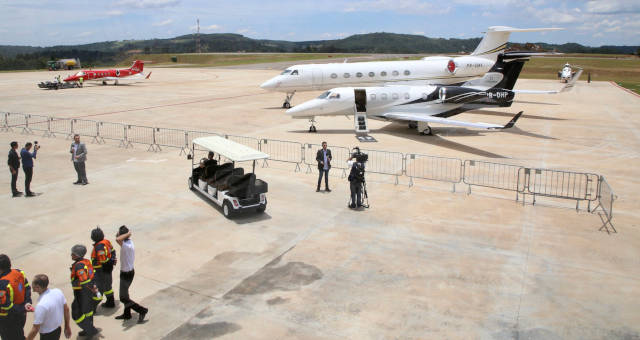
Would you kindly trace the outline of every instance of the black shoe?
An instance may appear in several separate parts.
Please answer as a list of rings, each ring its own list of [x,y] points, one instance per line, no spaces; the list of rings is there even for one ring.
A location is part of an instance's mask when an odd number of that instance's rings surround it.
[[[106,302],[101,305],[103,309],[104,308],[115,308],[115,303],[112,301],[108,301]]]
[[[332,191],[328,188],[325,188],[326,193],[327,192],[331,192]]]
[[[81,336],[87,336],[87,332],[83,330],[79,332],[78,335]]]
[[[317,187],[316,192],[320,192],[320,188],[318,188]]]
[[[27,192],[25,196],[28,197],[35,197],[36,195],[32,192]]]
[[[144,319],[147,313],[148,313],[148,309],[145,309],[145,311],[141,313],[139,313],[138,323],[143,323],[144,321]]]
[[[13,196],[14,197],[19,197],[23,195],[23,193],[19,192],[18,193],[14,193]]]
[[[349,204],[349,208],[354,209],[356,208],[356,205],[355,204],[351,204],[350,206]]]
[[[81,181],[77,181],[72,183],[75,185],[81,184]]]
[[[131,315],[127,315],[129,316],[123,314],[123,315],[116,316],[115,319],[120,320],[128,320],[132,318]]]
[[[87,182],[82,182],[81,185],[86,185],[90,183]]]

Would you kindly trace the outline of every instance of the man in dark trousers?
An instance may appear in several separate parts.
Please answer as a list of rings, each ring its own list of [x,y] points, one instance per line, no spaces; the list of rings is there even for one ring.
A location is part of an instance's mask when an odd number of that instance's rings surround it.
[[[324,173],[325,181],[325,191],[331,192],[328,185],[328,173],[331,167],[331,160],[332,158],[330,149],[327,149],[327,143],[322,141],[322,149],[318,150],[317,153],[316,160],[318,164],[319,175],[316,192],[319,192],[323,175]]]
[[[20,162],[20,158],[17,151],[18,149],[18,144],[15,140],[10,143],[11,148],[8,155],[8,164],[12,178],[11,179],[11,188],[13,197],[17,197],[22,195],[22,192],[17,190],[17,181],[19,172]]]
[[[22,164],[23,170],[25,174],[25,191],[27,197],[32,197],[36,195],[30,190],[30,184],[32,179],[33,173],[33,169],[34,165],[33,160],[36,159],[37,153],[39,146],[36,144],[33,152],[30,152],[31,148],[34,145],[30,142],[27,142],[24,147],[21,151],[20,155],[22,159]]]
[[[76,324],[82,329],[77,335],[90,337],[100,332],[94,327],[93,323],[94,307],[102,299],[97,297],[98,290],[94,283],[94,270],[90,261],[84,258],[87,251],[85,246],[77,244],[71,248],[71,257],[74,262],[71,267],[71,281],[74,297],[71,308],[71,315]]]
[[[109,240],[105,239],[103,231],[98,227],[97,227],[91,231],[91,239],[93,240],[94,244],[91,256],[91,260],[95,271],[95,281],[98,288],[107,301],[101,306],[105,308],[114,308],[115,306],[112,284],[112,274],[113,268],[117,261],[116,252]]]
[[[74,141],[71,145],[70,152],[72,156],[72,161],[77,174],[77,181],[72,184],[80,185],[87,185],[88,181],[86,175],[86,168],[85,166],[87,151],[85,144],[80,142],[80,137],[77,133],[74,136]]]
[[[358,208],[362,206],[362,190],[364,179],[364,166],[361,162],[355,161],[352,165],[348,179],[350,183],[350,192],[351,198],[349,208],[353,209]]]
[[[120,259],[121,266],[120,279],[120,288],[119,295],[121,303],[125,306],[123,314],[116,317],[114,319],[123,320],[132,319],[131,310],[132,309],[138,313],[138,323],[143,323],[145,317],[148,312],[148,309],[138,304],[129,297],[129,288],[131,285],[135,274],[134,270],[135,250],[133,242],[130,238],[131,237],[131,233],[127,227],[123,225],[120,227],[116,237],[116,242],[121,246]]]
[[[12,269],[10,258],[4,254],[0,254],[0,338],[3,340],[24,339],[24,328],[26,321],[26,312],[32,310],[31,288],[24,272],[18,269]]]

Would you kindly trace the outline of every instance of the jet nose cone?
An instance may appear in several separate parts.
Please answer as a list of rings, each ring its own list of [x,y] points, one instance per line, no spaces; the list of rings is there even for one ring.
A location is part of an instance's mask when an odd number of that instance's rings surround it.
[[[261,88],[267,90],[272,90],[278,87],[279,85],[279,83],[276,78],[271,78],[273,79],[270,79],[260,85]]]
[[[296,117],[313,116],[315,111],[321,109],[317,102],[314,100],[310,100],[312,101],[305,102],[289,109],[286,112],[286,114]]]

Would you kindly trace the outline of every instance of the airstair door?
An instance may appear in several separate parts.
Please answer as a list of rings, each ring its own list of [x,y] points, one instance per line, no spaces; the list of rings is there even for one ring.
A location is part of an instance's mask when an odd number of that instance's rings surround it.
[[[367,119],[366,108],[366,89],[354,89],[354,105],[355,109],[354,118],[354,122],[356,134],[360,133],[365,134],[369,132]]]

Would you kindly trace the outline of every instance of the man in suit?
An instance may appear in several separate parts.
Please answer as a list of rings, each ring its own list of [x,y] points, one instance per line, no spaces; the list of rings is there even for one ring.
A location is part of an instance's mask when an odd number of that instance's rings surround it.
[[[331,167],[331,158],[332,160],[331,151],[327,147],[327,143],[322,141],[322,149],[318,150],[317,153],[316,159],[318,163],[319,176],[317,186],[316,192],[320,192],[320,187],[323,175],[324,173],[325,181],[325,191],[331,192],[328,185],[328,173]]]
[[[11,148],[8,155],[8,165],[12,176],[11,183],[11,188],[13,197],[17,197],[23,194],[17,190],[17,180],[19,172],[20,162],[20,157],[17,152],[18,148],[18,144],[15,140],[10,143]]]
[[[85,160],[86,162],[87,149],[84,143],[80,143],[80,137],[78,134],[74,134],[74,141],[71,145],[70,152],[72,156],[71,159],[73,161],[74,167],[77,173],[77,181],[72,184],[78,185],[87,185],[88,181],[86,175]]]
[[[33,145],[31,142],[27,142],[24,147],[21,151],[20,155],[22,162],[23,171],[25,174],[25,187],[26,197],[32,197],[36,195],[30,190],[30,185],[33,175],[34,159],[36,159],[39,147],[36,140],[36,144],[32,153],[30,151]]]

